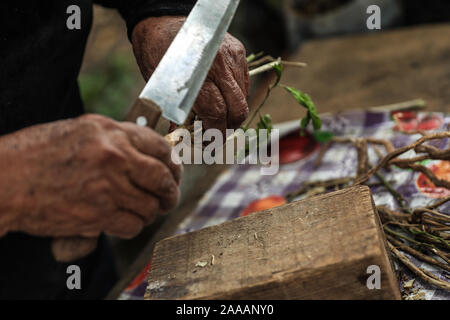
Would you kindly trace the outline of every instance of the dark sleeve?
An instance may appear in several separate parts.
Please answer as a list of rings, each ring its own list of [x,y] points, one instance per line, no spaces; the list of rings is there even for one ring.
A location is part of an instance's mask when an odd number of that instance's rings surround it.
[[[131,40],[131,34],[133,29],[138,22],[148,17],[155,17],[169,15],[185,15],[187,16],[192,9],[196,2],[196,0],[94,0],[94,2],[103,6],[117,9],[124,19],[126,23],[129,37]]]

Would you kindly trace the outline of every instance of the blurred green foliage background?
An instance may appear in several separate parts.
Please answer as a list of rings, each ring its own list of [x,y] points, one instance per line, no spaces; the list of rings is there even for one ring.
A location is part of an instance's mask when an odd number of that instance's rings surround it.
[[[136,76],[135,70],[133,67],[134,61],[130,61],[130,56],[119,53],[115,53],[107,57],[104,65],[97,65],[90,69],[80,75],[79,80],[80,88],[85,107],[86,112],[91,113],[98,113],[108,116],[117,120],[122,120],[127,109],[127,105],[133,101],[131,96],[139,82]]]
[[[136,63],[130,42],[127,37],[125,23],[116,10],[106,9],[99,6],[94,6],[94,23],[89,38],[81,71],[78,79],[81,93],[86,112],[101,114],[121,121],[137,97],[144,84],[141,74]]]

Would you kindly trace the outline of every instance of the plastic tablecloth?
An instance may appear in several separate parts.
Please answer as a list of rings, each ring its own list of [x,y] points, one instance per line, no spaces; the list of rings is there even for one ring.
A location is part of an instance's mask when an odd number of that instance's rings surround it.
[[[272,195],[285,195],[300,188],[304,182],[318,181],[355,175],[357,159],[356,150],[349,144],[333,144],[325,155],[321,166],[316,170],[313,163],[319,151],[318,144],[310,135],[309,140],[302,144],[303,152],[302,159],[288,164],[281,165],[278,173],[274,176],[264,176],[260,174],[260,167],[256,165],[236,165],[222,174],[198,204],[196,210],[179,225],[176,234],[181,234],[221,223],[239,217],[244,209],[253,201]],[[390,140],[396,148],[408,145],[421,137],[417,134],[405,134],[403,130],[425,130],[432,133],[450,129],[450,116],[439,113],[405,112],[393,114],[387,111],[367,111],[358,110],[323,117],[323,129],[337,136],[350,137],[371,137]],[[399,191],[412,208],[426,206],[440,198],[450,195],[450,190],[434,187],[423,174],[397,168],[393,168],[390,172],[383,172],[384,177]],[[415,279],[414,284],[415,292],[421,292],[421,296],[426,299],[450,299],[450,292],[432,286],[418,279],[401,265],[395,263],[398,272],[403,275],[399,281],[403,291],[404,281]],[[120,299],[130,300],[143,299],[148,281],[148,272],[151,266],[151,260],[148,265],[120,295]],[[398,207],[397,202],[383,186],[378,185],[371,188],[376,205],[385,205],[393,209]],[[450,180],[450,161],[428,161],[424,164],[432,169],[439,177]],[[450,282],[450,273],[439,271],[432,266],[421,262],[405,253],[415,265],[427,269],[442,279]],[[440,149],[448,147],[449,139],[430,141],[429,143]],[[376,163],[380,157],[369,147],[369,158],[371,163]],[[441,211],[450,215],[450,202],[441,207]],[[401,157],[411,157],[415,155],[414,151],[410,151]],[[283,143],[283,137],[280,143],[281,152],[285,152]]]

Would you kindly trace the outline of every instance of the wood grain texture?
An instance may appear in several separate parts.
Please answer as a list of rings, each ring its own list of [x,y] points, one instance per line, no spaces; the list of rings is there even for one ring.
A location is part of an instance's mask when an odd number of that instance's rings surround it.
[[[134,278],[148,265],[152,257],[156,243],[172,235],[177,231],[178,227],[196,208],[198,203],[204,195],[211,187],[218,176],[230,166],[226,165],[186,165],[184,168],[181,186],[181,197],[179,206],[171,212],[164,216],[161,216],[157,222],[151,226],[151,230],[146,231],[150,233],[147,237],[149,240],[141,252],[132,265],[127,270],[125,274],[109,293],[107,297],[108,300],[116,300]],[[123,250],[134,250],[140,245],[132,242]],[[191,187],[195,184],[195,188]]]
[[[138,98],[135,102],[129,112],[126,116],[124,120],[130,122],[136,123],[137,119],[140,117],[145,117],[147,121],[147,126],[153,129],[160,134],[164,136],[169,132],[170,122],[162,117],[162,112],[160,108],[156,104],[151,101],[144,102]]]
[[[158,243],[155,248],[146,299],[400,299],[397,281],[388,255],[369,189],[361,185],[285,205],[194,232],[166,239]],[[378,265],[381,269],[381,290],[369,290],[366,285],[369,265]]]

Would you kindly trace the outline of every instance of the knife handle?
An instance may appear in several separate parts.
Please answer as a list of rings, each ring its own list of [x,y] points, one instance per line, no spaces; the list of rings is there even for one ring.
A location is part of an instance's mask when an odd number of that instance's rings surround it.
[[[170,121],[163,118],[161,110],[158,105],[157,105],[151,101],[146,101],[145,103],[141,100],[138,99],[134,104],[129,112],[125,118],[125,122],[126,121],[132,122],[142,126],[147,126],[153,129],[157,132],[164,136],[169,133],[170,125]]]
[[[55,238],[52,242],[52,252],[56,261],[63,262],[70,262],[86,256],[92,252],[96,248],[97,242],[97,238],[68,237],[66,238]],[[138,99],[134,104],[125,118],[125,121],[132,122],[142,126],[148,126],[164,136],[168,134],[171,122],[161,117],[162,113],[160,108],[155,104],[149,101],[150,102],[145,103]]]

